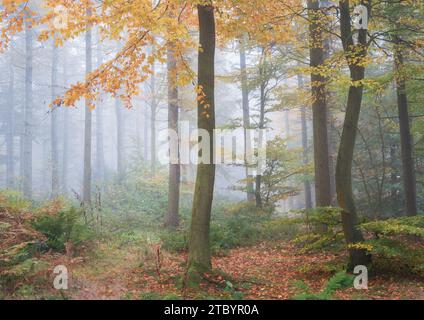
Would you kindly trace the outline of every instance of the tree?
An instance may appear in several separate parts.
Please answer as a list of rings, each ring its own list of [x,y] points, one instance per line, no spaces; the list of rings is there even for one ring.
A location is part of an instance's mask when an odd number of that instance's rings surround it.
[[[84,164],[83,187],[83,202],[88,209],[91,205],[91,193],[92,171],[91,164],[92,156],[91,158],[92,146],[92,101],[86,97],[85,102],[85,115],[84,148]],[[89,27],[86,32],[85,41],[86,51],[85,55],[86,63],[86,75],[90,74],[92,71],[92,33]],[[91,9],[87,9],[87,16],[90,17],[91,15]]]
[[[123,109],[121,100],[117,97],[115,100],[115,107],[117,135],[116,153],[117,155],[117,167],[118,181],[122,181],[124,174],[124,126],[122,110]]]
[[[267,87],[269,82],[269,78],[267,76],[267,72],[266,57],[267,53],[264,47],[262,51],[261,59],[259,67],[260,87],[260,101],[259,122],[258,126],[259,130],[265,129],[265,115],[266,111],[265,109],[267,101],[268,94]],[[255,192],[256,206],[261,209],[263,205],[262,196],[262,192],[261,188],[262,180],[262,174],[257,174],[255,180]],[[259,141],[259,145],[262,145],[262,141]]]
[[[32,147],[33,137],[32,133],[33,119],[33,49],[33,35],[32,24],[28,18],[25,22],[25,46],[26,50],[25,57],[25,94],[24,117],[23,145],[22,148],[23,154],[21,159],[23,186],[23,193],[26,198],[31,198],[32,194],[32,157],[33,153]]]
[[[406,83],[404,72],[404,55],[402,47],[402,39],[398,36],[394,36],[394,56],[396,75],[395,74],[397,100],[399,120],[401,141],[402,175],[404,187],[405,205],[406,215],[411,216],[417,215],[417,194],[415,172],[415,164],[413,158],[413,146],[410,127],[410,120],[408,106],[408,101]]]
[[[249,94],[248,81],[247,75],[246,60],[246,40],[247,36],[245,33],[240,40],[240,63],[241,75],[242,97],[243,121],[243,126],[245,134],[244,138],[245,140],[245,159],[246,173],[247,201],[254,201],[255,197],[253,181],[253,176],[249,174],[249,170],[247,162],[248,156],[248,146],[250,146],[250,139],[251,137],[247,134],[247,130],[251,128],[250,119]]]
[[[209,134],[210,139],[210,157],[212,162],[213,148],[213,131],[215,128],[215,100],[214,96],[215,88],[215,54],[216,36],[214,8],[210,2],[206,5],[198,5],[199,33],[198,82],[198,106],[197,110],[198,118],[198,128],[206,130]],[[211,269],[211,257],[209,239],[211,213],[214,189],[215,175],[215,164],[210,163],[206,164],[200,163],[197,167],[197,173],[193,203],[191,227],[190,231],[188,263],[189,271],[194,273],[206,271]]]
[[[104,146],[104,133],[103,135],[104,127],[104,120],[103,109],[100,105],[101,99],[101,95],[97,102],[96,115],[96,182],[98,183],[103,181],[105,173],[105,167]],[[102,49],[103,49],[99,38],[98,40],[99,44],[97,50],[97,66],[100,67],[103,62],[103,56]]]
[[[168,129],[178,133],[179,131],[178,127],[179,113],[178,98],[177,75],[177,65],[173,48],[174,45],[171,41],[168,45],[167,54],[168,89]],[[179,203],[180,191],[181,169],[180,164],[176,163],[170,163],[169,168],[169,181],[168,204],[168,212],[165,223],[167,227],[176,228],[179,224]],[[178,162],[179,160],[179,142],[177,144]]]
[[[51,177],[52,181],[51,188],[51,196],[53,199],[57,197],[59,192],[59,162],[58,139],[58,112],[57,105],[53,105],[51,112],[51,168],[52,168],[51,172],[52,176]],[[56,101],[58,94],[57,90],[58,86],[58,64],[59,56],[58,49],[53,38],[52,45],[52,64],[51,85],[51,89],[52,101]]]
[[[10,54],[9,71],[9,77],[8,98],[7,103],[10,109],[7,113],[7,122],[6,145],[6,157],[7,155],[6,164],[6,184],[8,188],[12,188],[14,185],[15,168],[14,165],[14,151],[15,121],[15,103],[14,99],[15,79],[14,60],[13,53]]]
[[[309,165],[309,157],[308,134],[308,128],[307,119],[306,108],[303,103],[300,110],[301,116],[302,146],[303,162],[304,166]],[[304,181],[305,205],[306,209],[312,209],[312,200],[311,183],[306,177]],[[302,75],[298,75],[298,87],[301,91],[304,85],[303,83],[303,79]]]
[[[308,169],[308,165],[305,166],[299,165],[300,159],[298,150],[293,149],[289,150],[286,141],[280,137],[277,137],[267,143],[267,148],[266,167],[262,175],[261,199],[266,207],[275,207],[279,201],[289,199],[298,194],[299,190],[291,185],[290,178],[305,173]]]
[[[61,174],[62,192],[66,194],[68,191],[68,181],[69,149],[70,145],[69,134],[69,129],[71,116],[69,108],[64,108],[63,113],[63,120],[62,139],[63,143],[62,158],[62,170]],[[68,52],[66,48],[63,48],[62,56],[63,74],[63,86],[66,88],[68,84],[68,67],[67,62]]]
[[[156,158],[157,154],[156,143],[156,122],[157,110],[158,108],[156,94],[157,94],[156,89],[156,67],[154,62],[152,68],[152,72],[150,82],[150,95],[151,93],[150,102],[150,145],[151,167],[151,175],[155,177],[156,171]]]
[[[315,169],[316,206],[320,207],[326,207],[331,205],[331,190],[328,142],[326,80],[323,75],[324,61],[324,56],[323,36],[322,32],[323,16],[320,10],[319,0],[308,0],[307,4],[308,8],[308,15],[310,22],[309,26],[310,48],[311,84],[312,100],[313,122],[314,155]]]
[[[343,0],[339,2],[341,38],[346,59],[349,67],[351,84],[349,90],[346,108],[346,112],[336,166],[336,186],[338,202],[342,210],[342,221],[345,238],[349,248],[349,269],[351,270],[358,265],[368,265],[370,262],[370,257],[364,249],[355,246],[364,240],[362,233],[357,226],[359,222],[355,205],[352,187],[352,165],[358,125],[364,87],[363,82],[365,75],[365,67],[363,62],[367,55],[367,29],[362,29],[358,31],[358,44],[354,43],[350,11],[350,0]],[[370,13],[370,6],[367,11]]]

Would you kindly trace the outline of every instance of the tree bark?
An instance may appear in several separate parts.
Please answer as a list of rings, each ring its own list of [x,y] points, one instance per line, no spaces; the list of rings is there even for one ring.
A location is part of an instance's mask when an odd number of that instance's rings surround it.
[[[151,84],[151,103],[150,126],[150,142],[151,164],[151,175],[155,177],[156,171],[156,120],[157,110],[156,87],[156,78],[155,63],[152,67]]]
[[[33,31],[31,22],[25,22],[25,44],[26,48],[25,67],[25,94],[24,117],[23,147],[22,171],[23,175],[23,193],[25,197],[30,198],[32,197],[32,145],[33,105],[33,89],[32,85],[33,79]]]
[[[104,146],[104,133],[103,135],[104,127],[104,121],[103,108],[100,104],[101,100],[100,96],[97,102],[97,107],[95,111],[96,113],[96,173],[96,182],[103,182],[105,173],[105,167]],[[97,50],[97,65],[100,67],[103,62],[102,47],[100,43],[100,35],[98,38],[99,44]]]
[[[198,88],[203,90],[204,98],[200,92],[198,102],[198,128],[206,130],[209,134],[210,138],[210,153],[212,161],[214,140],[213,133],[215,126],[215,100],[214,96],[215,92],[215,49],[216,41],[214,8],[210,5],[198,5],[199,31],[198,75]],[[195,186],[190,233],[188,265],[189,263],[189,271],[200,272],[211,269],[211,258],[209,237],[210,229],[210,222],[215,180],[215,164],[199,164],[197,167],[197,174]]]
[[[260,64],[259,69],[261,79],[260,90],[260,103],[259,126],[259,130],[265,129],[265,118],[266,96],[266,92],[265,94],[266,86],[266,69],[265,71],[266,65],[266,54],[265,49],[262,49],[262,55]],[[263,208],[263,203],[261,191],[262,183],[262,175],[257,173],[255,181],[255,190],[256,208]],[[259,146],[262,146],[262,141],[259,141]],[[260,135],[260,139],[262,138]]]
[[[15,172],[14,161],[14,147],[15,125],[15,104],[14,99],[15,73],[13,65],[14,65],[14,59],[13,52],[10,56],[9,77],[8,100],[8,104],[10,112],[7,112],[7,122],[6,145],[6,157],[7,155],[6,164],[6,185],[9,189],[14,187]]]
[[[396,186],[398,182],[398,169],[396,163],[398,158],[397,155],[397,146],[395,143],[391,142],[390,147],[390,163],[391,171],[390,176],[391,190],[390,192],[391,204],[393,211],[396,217],[399,213],[397,210],[399,201],[398,196],[398,189]]]
[[[86,98],[85,105],[85,121],[84,144],[84,165],[83,188],[83,202],[88,209],[91,205],[91,194],[92,172],[91,164],[92,158],[91,152],[92,150],[92,113],[90,107],[91,101]],[[86,44],[86,74],[92,73],[92,33],[90,29],[86,33],[85,46]],[[88,10],[87,15],[90,16],[92,11]]]
[[[255,200],[255,197],[253,181],[253,176],[249,174],[248,159],[248,154],[251,142],[250,140],[251,136],[246,133],[250,128],[250,116],[249,97],[248,80],[247,76],[246,57],[246,35],[244,35],[240,42],[240,61],[241,75],[242,97],[243,121],[245,144],[245,151],[244,155],[245,159],[246,177],[247,181],[246,183],[247,197],[247,201],[251,202]]]
[[[320,73],[321,69],[324,65],[324,56],[321,16],[319,0],[308,0],[308,14],[310,21],[309,29],[310,41],[310,64],[312,69],[311,76],[312,107],[313,115],[313,129],[314,151],[315,173],[316,205],[319,207],[326,207],[331,205],[331,188],[329,162],[327,116],[326,80],[324,76]]]
[[[53,199],[58,196],[60,187],[59,182],[59,162],[58,139],[58,106],[53,104],[51,112],[51,180],[51,198]],[[51,85],[52,103],[58,98],[58,62],[59,56],[58,49],[56,46],[54,38],[52,44],[52,64]]]
[[[406,88],[406,83],[404,75],[402,74],[404,67],[404,59],[401,47],[401,40],[399,37],[395,37],[395,60],[397,101],[398,107],[399,122],[400,128],[401,150],[402,165],[404,192],[406,216],[417,216],[417,195],[415,169],[415,163],[413,157],[413,146],[410,125],[410,121],[408,107],[408,100]]]
[[[68,107],[65,107],[63,111],[63,138],[62,136],[63,141],[62,162],[62,174],[61,172],[62,191],[65,195],[68,191],[68,177],[69,155],[69,143],[70,145],[69,136],[69,128],[71,115]],[[67,80],[68,76],[67,55],[66,49],[63,49],[62,57],[63,71],[63,82],[65,89],[68,84]]]
[[[309,157],[308,134],[308,130],[307,121],[306,108],[303,104],[301,107],[301,119],[302,141],[302,145],[303,163],[305,166],[309,164]],[[311,209],[313,205],[312,204],[312,199],[311,186],[310,181],[305,179],[304,183],[305,205],[305,209]],[[303,83],[303,79],[302,75],[298,75],[298,87],[302,90],[304,85]]]
[[[117,150],[116,148],[117,156],[117,167],[118,181],[120,181],[121,182],[124,176],[125,169],[124,158],[124,133],[123,131],[124,129],[122,109],[123,107],[122,103],[119,97],[115,97],[115,106],[117,130]]]
[[[150,122],[149,111],[152,112],[147,107],[146,105],[145,110],[143,113],[143,120],[144,124],[143,129],[143,158],[146,163],[148,162],[149,156],[149,135],[150,129],[149,131]]]
[[[358,36],[358,43],[356,46],[353,41],[350,11],[350,0],[343,0],[339,2],[340,10],[340,24],[342,41],[344,50],[349,67],[352,84],[349,90],[345,117],[336,166],[336,183],[337,195],[339,204],[342,209],[342,219],[343,229],[347,245],[349,246],[349,264],[348,268],[351,272],[355,266],[362,265],[368,265],[370,262],[370,257],[365,250],[356,248],[351,246],[364,241],[362,233],[358,227],[359,222],[354,200],[352,185],[352,165],[358,125],[363,93],[363,88],[362,81],[365,76],[365,68],[357,63],[357,59],[362,59],[366,57],[367,53],[367,30],[360,30]]]
[[[174,50],[172,49],[175,44],[171,43],[168,45],[167,56],[168,88],[168,129],[174,131],[178,134],[179,130],[178,126],[179,116],[178,95],[177,76],[177,67]],[[180,191],[181,169],[180,164],[170,163],[169,166],[169,181],[168,204],[168,211],[165,223],[166,226],[172,228],[177,228],[179,225],[179,205]],[[177,146],[178,150],[178,161],[179,159],[179,146]]]

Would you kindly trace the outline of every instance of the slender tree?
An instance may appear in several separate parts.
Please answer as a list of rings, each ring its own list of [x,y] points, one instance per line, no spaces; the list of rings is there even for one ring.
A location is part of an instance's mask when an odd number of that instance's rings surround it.
[[[53,104],[51,112],[51,174],[51,197],[54,198],[58,197],[60,187],[59,182],[59,166],[58,135],[58,106],[54,105]],[[55,41],[53,38],[52,45],[52,62],[51,85],[51,95],[53,103],[57,99],[58,95],[58,64],[59,56],[58,49],[55,43]]]
[[[7,101],[9,108],[10,112],[7,112],[7,122],[6,145],[6,157],[7,155],[6,164],[6,184],[8,188],[13,188],[14,186],[15,170],[14,166],[15,162],[14,155],[14,147],[15,125],[15,104],[14,97],[15,81],[14,58],[13,52],[11,55],[10,53],[9,74],[8,101]],[[14,50],[11,47],[10,50]]]
[[[330,180],[329,157],[328,139],[327,116],[326,80],[321,71],[324,66],[324,52],[322,28],[322,13],[320,9],[320,4],[319,0],[308,0],[307,4],[308,8],[310,47],[310,65],[312,70],[311,75],[312,104],[313,118],[314,161],[315,163],[315,183],[316,205],[319,207],[331,206],[331,185]]]
[[[307,119],[306,108],[303,104],[300,109],[301,119],[302,143],[303,163],[305,166],[309,164],[309,157],[308,134],[308,130]],[[309,180],[305,179],[304,183],[305,205],[306,209],[312,209],[312,198],[311,185]],[[298,86],[301,91],[304,86],[304,81],[302,75],[298,75]]]
[[[261,59],[259,67],[260,87],[260,101],[259,124],[259,130],[265,129],[265,118],[267,94],[266,92],[268,81],[266,67],[266,52],[265,48],[262,48],[262,52]],[[262,196],[261,197],[262,192],[261,190],[262,184],[262,174],[257,174],[255,180],[255,194],[256,206],[261,209],[263,205]],[[259,145],[262,146],[262,141],[259,141]]]
[[[125,168],[124,167],[124,134],[123,111],[123,107],[122,102],[118,96],[115,100],[115,105],[117,136],[117,143],[116,148],[117,162],[117,166],[118,180],[121,181],[124,175]]]
[[[63,121],[62,136],[63,143],[62,158],[62,168],[61,177],[62,191],[65,195],[68,191],[68,180],[69,154],[70,142],[69,129],[71,116],[69,108],[65,107],[63,111],[63,118],[62,123]],[[68,55],[66,48],[63,48],[62,54],[63,76],[63,86],[66,88],[68,84],[68,63],[67,59]]]
[[[151,83],[150,81],[151,98],[150,102],[151,106],[150,121],[150,144],[151,166],[151,175],[155,177],[156,171],[156,152],[157,154],[156,147],[156,118],[157,114],[156,81],[156,71],[155,64],[153,64],[152,68]]]
[[[103,135],[104,127],[104,121],[103,108],[100,104],[102,99],[101,95],[97,101],[97,107],[95,111],[96,119],[96,165],[95,174],[97,183],[101,183],[103,181],[105,172],[105,167],[104,144],[104,133]],[[103,58],[102,47],[99,39],[98,38],[97,57],[97,65],[100,66],[103,62]]]
[[[85,104],[85,116],[84,147],[84,164],[83,187],[83,203],[88,209],[91,205],[91,194],[92,172],[91,164],[92,158],[91,152],[92,150],[92,119],[91,104],[92,102],[88,99],[86,99]],[[92,32],[89,27],[86,32],[85,41],[86,57],[85,55],[86,63],[86,74],[89,74],[92,70]],[[87,11],[87,16],[91,16],[91,11],[89,8]]]
[[[143,128],[143,138],[144,142],[143,147],[143,158],[147,163],[149,156],[149,143],[148,145],[149,139],[149,128],[150,124],[149,117],[149,112],[151,112],[151,110],[150,110],[146,107],[143,113],[143,119],[144,123]]]
[[[198,128],[206,130],[209,134],[210,140],[210,150],[203,150],[203,152],[209,152],[211,163],[207,164],[198,164],[192,213],[192,218],[190,232],[188,265],[189,263],[189,271],[200,272],[211,269],[211,258],[209,238],[211,213],[214,190],[215,174],[216,165],[212,163],[213,147],[214,143],[213,134],[215,127],[215,100],[214,96],[215,92],[215,54],[216,36],[214,10],[211,2],[206,5],[198,5],[199,31],[198,76],[198,86],[199,94],[197,111],[198,113]]]
[[[249,174],[248,159],[249,155],[248,154],[251,143],[251,138],[247,130],[251,128],[250,120],[249,93],[246,60],[246,56],[247,36],[245,33],[240,40],[240,62],[241,76],[242,98],[243,120],[243,126],[245,134],[244,136],[245,142],[245,151],[244,155],[245,159],[246,177],[247,201],[254,201],[255,197],[253,181],[253,176]]]
[[[396,89],[399,120],[401,143],[401,151],[404,192],[406,215],[411,216],[417,215],[417,195],[415,171],[415,165],[413,157],[413,146],[410,127],[410,123],[406,82],[404,74],[404,55],[402,47],[402,40],[399,35],[394,37],[395,49],[394,47],[395,54],[394,61],[395,59],[396,81]]]
[[[344,233],[346,241],[349,246],[349,269],[352,270],[355,266],[362,265],[366,265],[370,263],[370,257],[364,249],[357,248],[354,245],[363,241],[363,237],[362,233],[358,227],[359,222],[354,199],[352,187],[352,168],[353,158],[364,88],[363,83],[365,76],[365,68],[363,64],[358,62],[362,61],[367,55],[367,29],[358,30],[358,44],[354,43],[350,11],[350,0],[343,0],[339,2],[340,14],[340,25],[342,42],[350,72],[351,82],[349,90],[346,108],[346,112],[336,166],[336,186],[338,202],[342,210],[342,221]],[[369,5],[368,12],[372,11]]]
[[[179,130],[178,126],[179,114],[178,97],[177,74],[177,67],[174,50],[172,49],[174,45],[172,42],[168,44],[167,55],[168,91],[168,129],[173,131],[178,134]],[[181,169],[180,164],[174,163],[170,163],[169,168],[169,181],[168,204],[168,212],[165,223],[167,227],[176,228],[179,224],[179,205],[180,191]],[[179,142],[177,144],[178,161],[179,159]]]
[[[22,156],[23,192],[25,197],[30,198],[32,197],[32,159],[33,153],[32,146],[33,136],[32,132],[33,118],[33,48],[33,35],[32,24],[28,19],[25,23],[25,45],[26,49],[25,60],[25,94],[24,117],[23,143],[22,146]]]

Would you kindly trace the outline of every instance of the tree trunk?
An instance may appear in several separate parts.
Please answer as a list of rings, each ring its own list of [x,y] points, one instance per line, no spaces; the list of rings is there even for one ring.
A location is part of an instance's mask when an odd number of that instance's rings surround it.
[[[69,127],[70,119],[71,115],[68,107],[65,107],[63,111],[63,138],[62,136],[63,141],[62,162],[62,172],[61,177],[62,187],[62,191],[65,195],[68,191],[68,175],[69,153]],[[63,79],[65,89],[68,84],[67,80],[68,76],[67,56],[65,48],[62,55],[63,73]]]
[[[105,165],[103,132],[104,128],[104,122],[103,107],[99,105],[102,99],[100,96],[97,102],[97,107],[95,111],[96,113],[96,182],[100,183],[103,182],[105,173]],[[100,42],[100,35],[98,38],[99,43],[97,50],[97,64],[99,68],[103,62],[103,58],[102,49]]]
[[[91,102],[86,98],[85,105],[85,121],[84,144],[84,165],[83,188],[83,202],[88,209],[91,205],[91,194],[92,172],[91,163],[92,157],[91,153],[92,149],[92,113],[90,107]],[[89,74],[92,70],[92,33],[90,29],[86,33],[86,74]],[[88,11],[88,16],[92,14],[89,9]]]
[[[6,185],[9,189],[14,187],[15,170],[14,165],[14,146],[15,124],[15,110],[14,93],[15,73],[13,65],[14,65],[14,61],[13,54],[10,55],[9,77],[8,100],[8,104],[10,112],[6,112],[7,118],[6,148],[7,157],[6,162]]]
[[[26,28],[25,33],[26,56],[25,69],[25,94],[24,117],[23,147],[23,161],[22,165],[23,173],[23,192],[25,197],[30,198],[32,197],[32,145],[33,105],[33,89],[32,85],[33,79],[33,33],[32,26],[30,22],[25,23]]]
[[[312,107],[313,113],[313,127],[314,149],[315,173],[316,205],[319,207],[326,207],[331,205],[331,190],[329,160],[328,140],[327,117],[326,78],[319,73],[324,64],[324,53],[323,44],[320,6],[318,0],[308,0],[308,15],[311,22],[309,27],[310,43],[310,64],[312,69],[311,76]]]
[[[358,125],[363,93],[363,88],[362,81],[365,76],[365,68],[357,63],[352,57],[362,59],[366,57],[367,53],[366,42],[367,44],[367,34],[366,30],[360,30],[358,37],[358,44],[354,45],[350,13],[350,5],[349,0],[344,0],[340,2],[340,24],[343,46],[349,67],[352,84],[349,90],[346,108],[346,114],[340,144],[336,168],[336,183],[337,195],[339,204],[342,209],[342,221],[345,238],[348,246],[354,245],[364,240],[362,233],[358,227],[359,222],[355,205],[352,187],[352,165]],[[349,247],[349,264],[348,268],[351,272],[355,266],[362,265],[368,265],[370,262],[370,257],[365,250]]]
[[[152,67],[151,84],[151,97],[150,132],[150,142],[151,164],[151,175],[155,177],[156,171],[156,120],[157,110],[156,87],[156,80],[155,63]]]
[[[303,104],[301,107],[301,119],[302,141],[303,163],[305,166],[309,164],[309,157],[308,134],[308,130],[307,121],[306,108]],[[312,204],[311,184],[309,180],[305,179],[304,183],[305,205],[306,209],[311,209],[313,205]],[[301,91],[303,88],[303,79],[302,75],[298,75],[298,86]]]
[[[328,150],[329,152],[328,157],[329,161],[330,183],[330,188],[331,206],[337,207],[336,183],[335,178],[335,156],[337,152],[336,137],[337,134],[335,124],[335,118],[332,113],[331,106],[334,100],[334,92],[327,87],[326,93],[327,97],[327,110],[328,142]],[[324,60],[330,59],[333,49],[334,45],[330,35],[327,35],[324,40]],[[320,7],[325,10],[329,10],[333,6],[333,2],[329,0],[320,0]]]
[[[53,104],[51,112],[51,180],[51,198],[53,199],[57,197],[59,193],[59,162],[58,139],[58,106]],[[51,85],[52,103],[58,98],[58,62],[59,56],[58,49],[55,44],[55,40],[53,38],[52,45],[52,70]]]
[[[265,116],[266,96],[265,92],[266,88],[265,77],[266,70],[265,72],[266,55],[265,48],[262,51],[262,56],[260,64],[261,64],[259,68],[260,76],[262,80],[260,87],[260,105],[259,126],[259,130],[265,129]],[[262,179],[262,174],[257,174],[255,181],[255,190],[256,208],[263,208],[263,202],[261,193]],[[259,141],[259,146],[262,146],[262,141]],[[260,139],[262,138],[260,135]]]
[[[246,131],[250,129],[250,116],[249,97],[248,80],[247,76],[246,59],[246,35],[244,35],[240,42],[240,61],[241,75],[242,97],[243,119],[243,124],[245,135],[245,151],[244,155],[245,159],[246,177],[247,181],[246,183],[247,197],[247,201],[251,202],[255,200],[255,197],[253,181],[253,176],[249,174],[248,159],[248,154],[251,143],[250,139],[252,138],[248,135]]]
[[[288,150],[291,148],[291,144],[290,140],[291,136],[290,115],[290,110],[288,109],[287,108],[284,112],[285,124],[286,138],[287,142],[287,146]],[[286,212],[287,211],[289,211],[293,209],[294,207],[294,198],[295,197],[291,196],[286,200],[287,208]],[[293,187],[291,183],[289,182],[290,183],[289,186],[292,187]]]
[[[117,150],[116,148],[117,155],[117,167],[118,181],[120,181],[121,182],[124,176],[125,167],[124,162],[124,134],[123,129],[124,131],[123,116],[122,111],[123,106],[121,101],[119,97],[115,97],[115,106],[117,130]]]
[[[336,132],[336,127],[335,120],[329,111],[328,115],[329,119],[328,143],[329,153],[329,159],[330,181],[330,189],[331,201],[331,205],[335,207],[337,206],[336,184],[335,177],[335,154],[337,153],[337,149],[335,136]]]
[[[179,114],[178,98],[177,75],[177,66],[173,49],[174,44],[170,43],[168,46],[167,55],[168,88],[168,129],[173,131],[178,134],[179,130],[178,126]],[[172,228],[177,228],[179,225],[179,206],[180,190],[181,168],[179,164],[171,163],[169,165],[169,181],[168,204],[168,212],[165,223],[166,226]],[[179,155],[179,146],[177,146],[178,153]]]
[[[417,216],[417,195],[415,171],[415,164],[413,158],[413,146],[410,128],[410,121],[408,107],[408,99],[406,89],[406,82],[403,74],[404,64],[404,59],[402,50],[400,47],[401,39],[397,37],[395,39],[395,62],[396,78],[397,99],[400,129],[401,149],[402,166],[405,204],[406,216]]]
[[[149,117],[149,109],[146,107],[144,112],[143,113],[144,128],[143,129],[143,158],[146,164],[149,158],[149,128],[150,124]]]
[[[141,114],[141,108],[137,107],[136,107],[134,111],[135,111],[135,117],[136,125],[135,129],[136,133],[136,138],[135,142],[136,152],[137,161],[139,161],[141,159],[142,155],[142,151],[141,132],[141,123],[142,119]]]
[[[210,136],[210,151],[211,164],[199,164],[197,167],[197,174],[193,204],[189,246],[189,254],[188,261],[190,270],[196,273],[211,269],[211,258],[209,237],[211,212],[214,191],[215,173],[216,166],[212,163],[213,147],[214,143],[213,132],[215,128],[215,100],[214,96],[215,90],[215,44],[216,40],[214,10],[213,6],[207,5],[198,5],[199,31],[198,76],[198,87],[203,90],[204,97],[202,98],[202,93],[199,94],[198,105],[198,128],[206,130]]]
[[[399,213],[397,209],[399,201],[398,196],[398,190],[396,186],[398,182],[398,172],[396,164],[397,158],[398,160],[397,153],[397,146],[395,143],[391,142],[390,147],[390,158],[391,174],[390,172],[391,189],[390,193],[391,203],[392,208],[395,215],[396,217]]]

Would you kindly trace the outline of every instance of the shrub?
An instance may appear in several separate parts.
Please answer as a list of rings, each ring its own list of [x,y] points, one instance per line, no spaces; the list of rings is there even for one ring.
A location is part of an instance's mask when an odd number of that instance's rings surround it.
[[[374,268],[380,271],[399,273],[412,273],[417,275],[424,276],[424,216],[417,216],[415,217],[406,217],[389,219],[384,221],[378,221],[361,224],[361,229],[365,232],[374,236],[358,246],[369,251],[374,256]]]
[[[336,292],[353,286],[354,276],[347,274],[344,270],[335,274],[334,276],[330,278],[322,291],[318,293],[311,293],[309,287],[303,282],[299,282],[295,284],[297,288],[304,292],[296,296],[292,299],[299,300],[331,300]]]
[[[163,232],[161,235],[162,247],[166,250],[172,252],[183,252],[187,250],[188,248],[188,232],[184,231],[170,231],[168,232]]]
[[[296,237],[300,230],[299,224],[295,223],[290,219],[286,218],[275,218],[277,219],[272,219],[268,221],[263,222],[261,226],[261,237],[266,240],[272,240],[270,241],[281,240],[290,240]]]
[[[2,190],[0,193],[0,212],[19,213],[24,213],[29,211],[31,205],[30,201],[26,200],[20,192],[12,190]]]
[[[39,260],[33,258],[35,246],[45,240],[45,237],[31,227],[30,222],[34,217],[29,211],[30,204],[22,198],[19,193],[11,191],[5,191],[0,193],[0,284],[4,291],[13,284],[13,281],[19,278],[28,276],[42,264]]]
[[[262,241],[271,240],[277,240],[290,238],[297,233],[298,229],[295,224],[291,224],[289,219],[283,218],[271,218],[272,209],[257,209],[254,204],[246,202],[240,203],[220,210],[213,213],[213,218],[210,228],[210,232],[211,250],[213,254],[221,254],[233,248],[253,245]],[[180,231],[162,232],[161,239],[163,243],[163,248],[169,251],[185,251],[188,247],[188,236],[189,230],[186,228]]]
[[[44,213],[38,216],[32,224],[35,229],[45,235],[47,239],[46,243],[49,248],[59,251],[64,251],[66,242],[70,242],[76,246],[89,239],[91,235],[88,227],[80,222],[81,213],[72,207],[68,210],[64,209],[56,213],[50,214],[46,214]]]
[[[303,226],[306,232],[301,233],[292,241],[299,246],[302,252],[330,250],[337,251],[345,249],[345,244],[344,237],[341,225],[341,217],[340,208],[325,207],[299,211],[299,217],[291,219],[291,223],[296,223],[300,226]],[[325,231],[322,230],[322,226],[325,226]]]

